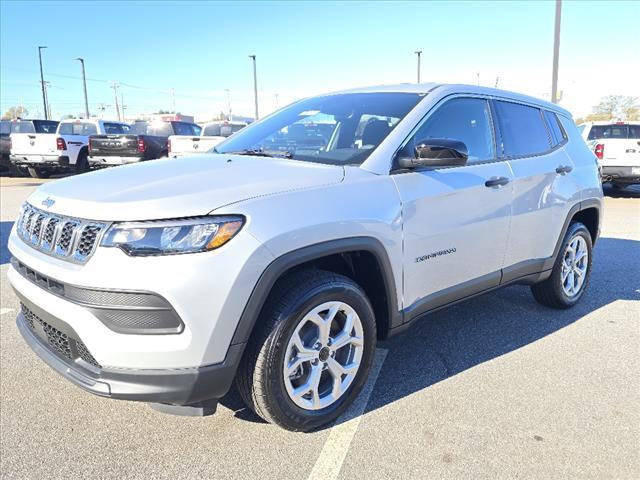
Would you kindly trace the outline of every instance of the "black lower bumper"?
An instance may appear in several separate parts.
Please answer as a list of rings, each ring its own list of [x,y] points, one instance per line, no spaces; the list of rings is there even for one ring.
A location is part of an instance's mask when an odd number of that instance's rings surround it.
[[[67,155],[59,156],[51,155],[42,157],[42,159],[34,160],[32,156],[14,155],[10,155],[10,162],[17,166],[23,166],[38,167],[50,169],[63,168],[68,168],[70,164],[70,159]]]
[[[640,183],[640,166],[636,167],[626,166],[602,166],[602,175],[603,181],[611,181],[628,184]]]
[[[19,330],[28,345],[45,363],[68,380],[90,393],[109,398],[175,405],[191,405],[206,401],[216,400],[224,396],[231,387],[244,347],[240,344],[231,346],[223,363],[194,368],[166,369],[153,370],[149,369],[116,369],[88,367],[83,362],[70,360],[56,353],[47,342],[30,327],[24,315],[20,312],[16,322]],[[48,316],[46,322],[60,325],[60,320]],[[64,330],[70,331],[68,324]]]

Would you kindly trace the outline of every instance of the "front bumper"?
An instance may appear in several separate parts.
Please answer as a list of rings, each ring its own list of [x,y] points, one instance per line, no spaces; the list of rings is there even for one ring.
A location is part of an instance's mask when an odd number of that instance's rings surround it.
[[[15,164],[21,166],[45,167],[50,168],[65,168],[69,166],[69,157],[65,155],[35,155],[27,154],[23,155],[19,154],[12,154],[10,157],[10,161]]]
[[[50,367],[71,382],[90,393],[109,398],[176,405],[189,405],[210,400],[217,400],[226,394],[230,387],[243,351],[243,345],[234,345],[229,348],[226,359],[222,363],[194,368],[172,369],[112,369],[101,367],[97,362],[93,364],[85,360],[86,355],[76,353],[84,346],[73,329],[68,324],[49,314],[19,294],[23,308],[16,321],[19,331],[31,349]],[[55,331],[58,336],[63,336],[68,353],[59,353],[63,350],[52,347],[54,343],[46,332]]]
[[[92,155],[88,157],[89,165],[93,167],[102,167],[122,165],[139,162],[143,160],[143,157],[131,156],[108,156]]]
[[[634,166],[602,166],[601,168],[603,181],[613,181],[630,184],[636,183],[640,183],[640,166],[632,167]]]

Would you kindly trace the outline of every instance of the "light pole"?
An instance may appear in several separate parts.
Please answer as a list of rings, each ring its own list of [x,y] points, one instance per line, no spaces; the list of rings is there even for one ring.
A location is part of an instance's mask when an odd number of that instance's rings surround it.
[[[122,122],[118,100],[117,90],[119,86],[117,82],[113,81],[111,87],[114,91],[115,106],[117,114],[118,120]]]
[[[421,65],[421,58],[422,50],[418,50],[414,52],[417,56],[417,83],[420,83]]]
[[[259,117],[258,108],[258,95],[257,82],[256,59],[256,55],[249,55],[249,58],[251,58],[253,63],[254,88],[255,113],[255,120],[257,121]]]
[[[560,37],[561,15],[561,0],[556,0],[555,18],[554,39],[553,61],[552,74],[552,86],[551,99],[552,103],[557,103],[559,99],[557,94],[558,72],[559,57]]]
[[[84,95],[85,109],[85,118],[89,118],[90,115],[89,112],[87,89],[85,71],[85,66],[84,59],[79,57],[75,59],[81,63],[82,74],[83,86]]]
[[[39,63],[40,69],[41,82],[43,99],[44,113],[45,119],[49,120],[49,114],[47,104],[46,93],[43,72],[42,58],[41,53],[42,49],[46,49],[46,46],[38,46]]]

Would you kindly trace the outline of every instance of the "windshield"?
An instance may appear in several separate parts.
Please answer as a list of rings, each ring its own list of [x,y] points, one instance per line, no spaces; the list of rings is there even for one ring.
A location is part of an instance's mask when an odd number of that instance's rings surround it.
[[[387,136],[399,122],[422,99],[424,95],[409,93],[388,93],[360,93],[332,95],[312,98],[295,103],[256,123],[238,132],[215,148],[218,153],[242,153],[261,152],[300,160],[332,164],[361,164]]]
[[[589,130],[588,140],[601,139],[640,139],[640,125],[610,124],[612,125],[593,125],[590,131]]]

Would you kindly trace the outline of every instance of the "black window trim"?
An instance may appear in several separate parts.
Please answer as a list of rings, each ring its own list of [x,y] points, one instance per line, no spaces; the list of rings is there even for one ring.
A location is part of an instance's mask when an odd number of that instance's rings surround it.
[[[444,97],[431,108],[426,113],[414,127],[393,154],[393,159],[390,174],[397,174],[413,172],[442,170],[456,168],[462,168],[479,165],[489,164],[504,161],[498,154],[498,141],[497,122],[496,122],[491,101],[492,97],[489,95],[470,93],[454,93]],[[418,167],[411,169],[405,169],[398,167],[397,162],[400,153],[430,116],[431,116],[442,106],[449,101],[460,98],[467,99],[479,99],[487,101],[489,108],[489,120],[492,134],[494,158],[476,162],[470,163],[460,166],[428,167]]]

